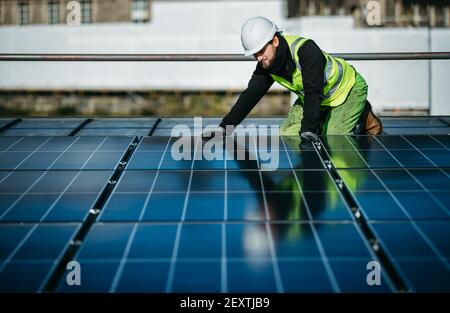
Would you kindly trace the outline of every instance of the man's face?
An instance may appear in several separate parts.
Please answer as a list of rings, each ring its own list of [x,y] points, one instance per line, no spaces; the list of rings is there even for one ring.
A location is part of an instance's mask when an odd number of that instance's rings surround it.
[[[260,51],[255,54],[254,55],[255,59],[259,62],[262,67],[267,70],[268,69],[272,66],[275,60],[276,52],[276,50],[279,44],[279,40],[275,35],[272,40],[263,47]]]

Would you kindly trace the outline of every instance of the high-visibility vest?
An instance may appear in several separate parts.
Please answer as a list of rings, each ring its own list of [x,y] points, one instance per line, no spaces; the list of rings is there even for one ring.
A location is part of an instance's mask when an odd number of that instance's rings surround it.
[[[335,107],[343,103],[355,83],[355,69],[343,59],[330,56],[326,52],[322,51],[323,54],[326,60],[326,65],[324,71],[324,80],[325,84],[323,93],[324,97],[321,105]],[[286,88],[297,94],[304,104],[304,90],[300,64],[298,56],[298,50],[308,39],[303,37],[284,35],[282,37],[286,40],[289,46],[291,55],[296,65],[295,71],[292,76],[292,83],[281,77],[271,73],[271,77],[277,82]]]

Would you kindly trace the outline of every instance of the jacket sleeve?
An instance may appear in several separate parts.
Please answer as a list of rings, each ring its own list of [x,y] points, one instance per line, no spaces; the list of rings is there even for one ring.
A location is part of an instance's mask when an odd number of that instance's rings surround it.
[[[272,85],[274,81],[270,75],[263,73],[261,69],[257,66],[248,84],[248,87],[243,91],[234,105],[226,116],[225,116],[220,124],[221,127],[226,128],[226,125],[231,125],[235,126],[241,123],[243,119],[247,116],[254,107],[266,93]]]
[[[302,124],[300,132],[304,132],[309,131],[317,134],[319,130],[321,104],[324,98],[323,90],[325,85],[324,80],[324,71],[326,63],[325,57],[319,47],[311,40],[309,40],[303,44],[298,51],[299,62],[301,69],[302,76],[305,95],[303,108],[304,110]]]

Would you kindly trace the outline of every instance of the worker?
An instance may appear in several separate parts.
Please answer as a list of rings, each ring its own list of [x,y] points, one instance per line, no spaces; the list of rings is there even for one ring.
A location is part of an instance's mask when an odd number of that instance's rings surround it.
[[[243,25],[241,31],[241,40],[246,56],[253,55],[258,62],[247,87],[242,93],[230,111],[223,119],[220,124],[221,130],[226,134],[227,125],[236,126],[244,119],[275,82],[295,93],[298,97],[280,128],[280,135],[287,136],[300,136],[303,141],[318,141],[318,135],[357,135],[362,134],[377,135],[382,133],[382,123],[373,112],[370,104],[367,100],[368,87],[364,79],[351,65],[341,58],[333,57],[321,50],[313,40],[298,36],[284,35],[273,22],[264,17],[250,17]]]

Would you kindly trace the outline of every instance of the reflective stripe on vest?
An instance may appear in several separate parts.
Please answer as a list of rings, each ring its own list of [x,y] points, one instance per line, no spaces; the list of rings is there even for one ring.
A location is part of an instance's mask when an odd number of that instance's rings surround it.
[[[332,57],[322,51],[323,54],[326,59],[326,64],[324,72],[324,100],[321,105],[330,106],[337,106],[344,102],[346,97],[355,83],[355,72],[353,68],[342,59]],[[303,99],[305,95],[301,75],[301,67],[299,63],[297,54],[298,50],[308,39],[303,37],[283,36],[289,44],[291,55],[296,65],[296,71],[294,71],[291,83],[276,75],[271,74],[272,78],[283,86],[296,93]]]

